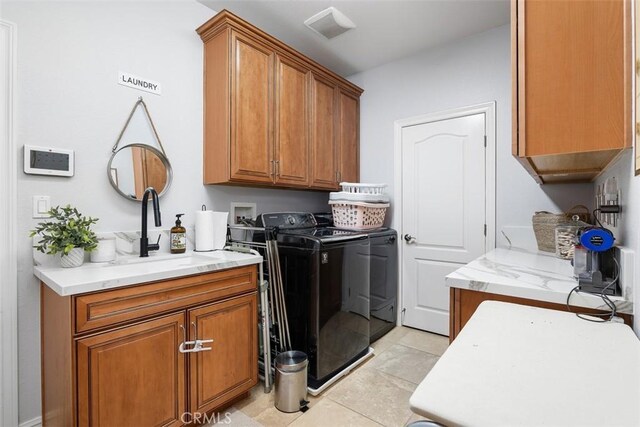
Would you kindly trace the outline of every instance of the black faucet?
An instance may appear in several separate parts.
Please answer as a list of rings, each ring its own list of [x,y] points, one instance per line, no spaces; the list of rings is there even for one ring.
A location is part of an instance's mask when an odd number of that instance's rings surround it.
[[[140,241],[140,257],[148,257],[148,252],[158,250],[159,248],[159,238],[157,243],[151,244],[148,243],[147,230],[147,211],[149,194],[152,197],[155,225],[157,227],[161,226],[161,215],[159,205],[158,195],[156,191],[153,187],[148,187],[145,191],[142,200],[142,229]]]

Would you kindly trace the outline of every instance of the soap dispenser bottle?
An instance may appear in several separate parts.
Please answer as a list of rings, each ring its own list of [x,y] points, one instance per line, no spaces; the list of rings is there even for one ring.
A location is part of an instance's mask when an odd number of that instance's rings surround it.
[[[185,214],[177,214],[176,219],[175,226],[171,228],[170,235],[170,249],[171,253],[184,253],[186,250],[186,229],[181,224],[180,217]]]

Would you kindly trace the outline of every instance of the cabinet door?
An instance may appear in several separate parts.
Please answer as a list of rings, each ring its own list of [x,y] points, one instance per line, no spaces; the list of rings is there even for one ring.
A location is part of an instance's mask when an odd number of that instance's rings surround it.
[[[77,362],[78,422],[79,426],[105,427],[110,426],[182,426],[181,417],[186,410],[185,369],[185,357],[177,350],[183,338],[180,326],[184,324],[184,313],[179,313],[124,328],[77,340]]]
[[[308,83],[310,74],[307,69],[288,59],[277,56],[276,67],[277,78],[276,85],[276,103],[275,164],[275,183],[306,187],[309,183],[309,136],[308,97]]]
[[[231,89],[231,180],[264,183],[272,182],[273,178],[272,157],[272,131],[273,103],[272,88],[274,61],[274,52],[264,45],[252,39],[234,32],[232,32],[232,47],[233,51]]]
[[[529,156],[620,148],[625,146],[625,110],[630,104],[625,95],[625,78],[628,74],[625,47],[625,29],[623,25],[627,0],[577,2],[564,0],[520,1],[518,5],[522,52],[517,52],[522,58],[520,103],[522,122],[526,121],[526,126],[519,137],[526,138],[525,154]]]
[[[630,147],[632,142],[631,115],[631,73],[631,0],[591,1],[549,0],[511,0],[512,49],[513,153],[539,183],[568,182],[579,182],[592,180],[616,158],[622,149]]]
[[[195,339],[196,329],[198,339],[213,339],[212,343],[204,344],[212,349],[190,354],[190,404],[191,412],[203,413],[216,408],[247,391],[257,383],[258,330],[256,293],[254,293],[188,311],[191,339]]]
[[[339,138],[338,149],[338,181],[351,182],[359,182],[359,98],[340,90],[339,95],[339,115],[338,134]]]
[[[311,188],[337,189],[337,173],[336,130],[335,126],[336,118],[336,88],[332,83],[312,74],[311,107]]]

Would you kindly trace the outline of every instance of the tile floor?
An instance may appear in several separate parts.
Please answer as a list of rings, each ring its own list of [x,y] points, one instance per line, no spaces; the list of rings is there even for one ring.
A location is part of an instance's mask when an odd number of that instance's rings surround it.
[[[409,408],[409,399],[417,385],[431,369],[448,346],[448,338],[405,327],[397,327],[372,345],[376,355],[317,397],[309,396],[310,400],[309,410],[304,414],[300,412],[289,414],[278,411],[273,405],[274,393],[265,394],[261,383],[251,391],[250,397],[230,408],[230,425],[248,427],[276,427],[287,426],[296,427],[397,426],[402,426],[422,418],[413,414]]]

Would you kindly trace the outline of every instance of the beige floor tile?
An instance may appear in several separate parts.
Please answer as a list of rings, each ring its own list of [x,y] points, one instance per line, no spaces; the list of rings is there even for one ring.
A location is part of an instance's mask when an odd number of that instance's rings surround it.
[[[401,345],[393,345],[375,358],[368,366],[376,369],[388,374],[411,382],[417,385],[422,381],[438,360],[437,356],[409,347]]]
[[[234,408],[229,408],[228,410],[224,411],[220,414],[208,424],[206,424],[206,427],[213,427],[219,425],[231,425],[235,427],[261,427],[263,426],[239,410]]]
[[[416,386],[412,383],[371,368],[366,368],[353,373],[351,377],[342,382],[330,391],[326,396],[342,405],[367,417],[385,426],[402,426],[411,414],[409,407],[409,399]]]
[[[279,411],[274,405],[261,413],[257,416],[253,417],[254,421],[259,423],[266,427],[280,427],[287,426],[290,424],[302,415],[300,411],[293,413],[286,413]]]
[[[449,344],[449,338],[439,335],[413,329],[409,329],[398,342],[400,344],[411,347],[439,356],[441,356],[447,348]]]
[[[266,395],[262,384],[259,384],[250,391],[250,396],[234,405],[234,408],[240,411],[246,415],[254,419],[264,419],[266,423],[276,423],[282,420],[291,422],[297,418],[302,413],[297,413],[297,415],[283,413],[277,410],[274,403],[275,395],[275,389]],[[314,396],[308,393],[307,398],[311,409],[324,395]],[[270,409],[276,409],[275,413]],[[272,426],[277,424],[268,424]],[[276,413],[283,414],[280,416]]]
[[[308,411],[294,421],[290,426],[295,427],[334,427],[338,426],[343,427],[380,427],[380,424],[373,421],[356,412],[349,409],[325,397],[319,401]]]
[[[249,397],[235,404],[234,407],[242,411],[242,412],[250,417],[256,417],[267,409],[268,409],[274,406],[274,393],[273,389],[268,395],[263,392],[264,388],[262,384],[259,384],[251,389]]]
[[[377,355],[381,353],[392,345],[400,341],[411,329],[404,327],[397,327],[395,328],[371,345]]]

